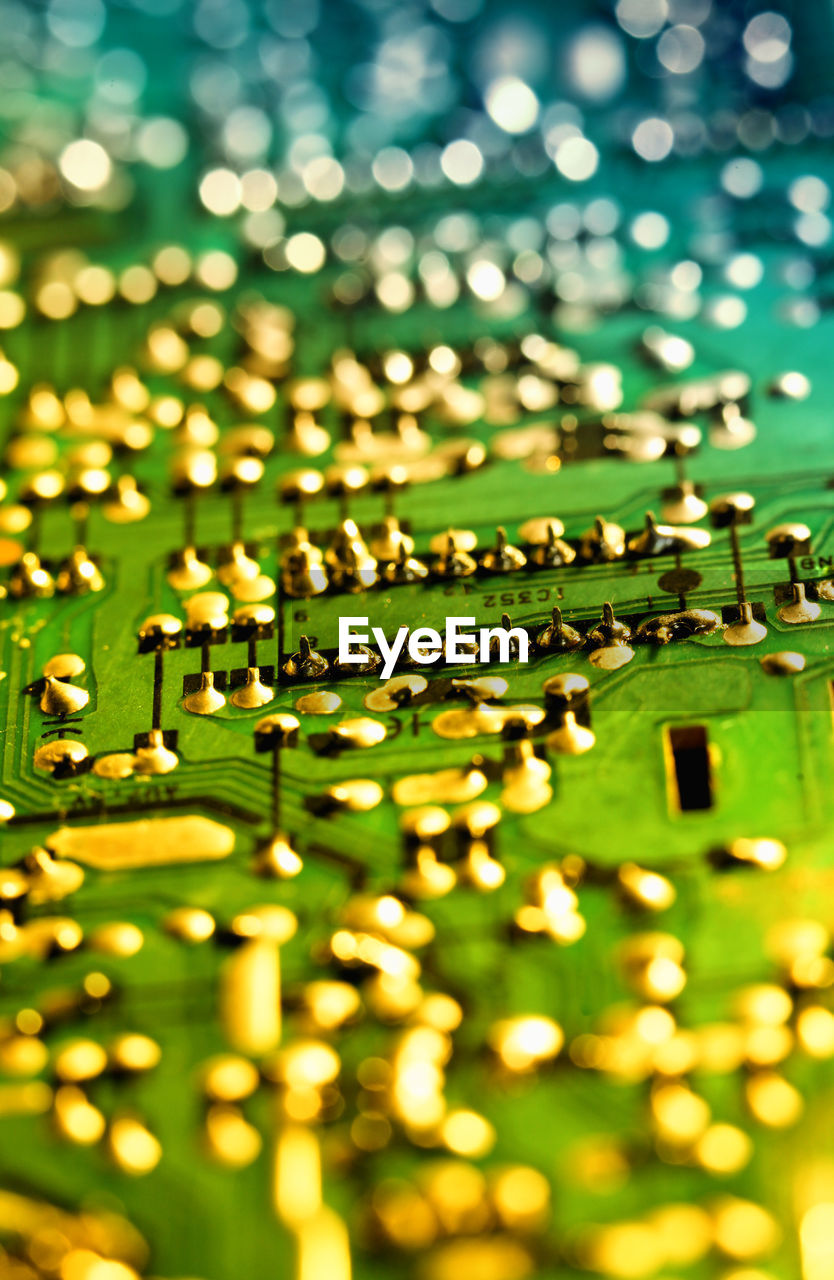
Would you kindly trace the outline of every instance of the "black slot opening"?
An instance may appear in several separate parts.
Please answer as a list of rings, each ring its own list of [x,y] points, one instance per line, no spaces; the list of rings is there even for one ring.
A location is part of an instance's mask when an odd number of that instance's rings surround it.
[[[670,726],[666,732],[673,773],[672,781],[677,808],[683,812],[705,810],[712,807],[713,800],[708,737],[706,727],[702,725]]]

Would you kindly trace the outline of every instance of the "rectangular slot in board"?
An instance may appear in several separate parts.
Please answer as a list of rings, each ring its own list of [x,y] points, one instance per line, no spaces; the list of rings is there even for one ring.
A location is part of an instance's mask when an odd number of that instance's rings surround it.
[[[709,743],[707,729],[703,724],[668,726],[665,731],[665,743],[670,797],[675,810],[681,812],[709,810],[713,805],[713,795]]]

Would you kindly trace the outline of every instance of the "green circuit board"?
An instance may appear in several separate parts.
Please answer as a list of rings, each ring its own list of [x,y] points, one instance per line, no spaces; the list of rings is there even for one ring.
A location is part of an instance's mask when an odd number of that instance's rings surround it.
[[[574,1280],[825,1280],[833,1274],[834,844],[834,437],[831,425],[831,104],[824,94],[834,21],[821,7],[652,0],[511,7],[494,0],[313,4],[58,0],[0,5],[9,36],[0,69],[0,717],[2,724],[0,919],[0,1279],[5,1280]],[[373,642],[349,665],[338,643],[344,617],[382,630],[514,629],[510,650],[427,664],[403,653],[387,679]]]

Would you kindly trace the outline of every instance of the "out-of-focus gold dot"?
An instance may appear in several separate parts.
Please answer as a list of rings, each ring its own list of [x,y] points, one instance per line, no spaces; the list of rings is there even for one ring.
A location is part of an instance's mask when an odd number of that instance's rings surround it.
[[[661,911],[667,908],[675,901],[676,890],[669,880],[657,873],[642,868],[632,862],[622,865],[619,870],[618,877],[623,893],[631,903],[647,910]]]
[[[4,168],[0,168],[0,213],[4,213],[13,206],[17,198],[18,191],[15,179],[9,171]],[[11,249],[11,246],[4,246],[3,249]]]
[[[50,437],[27,433],[27,434],[11,438],[5,450],[5,461],[8,466],[19,469],[51,467],[57,459],[58,450],[55,441]]]
[[[80,387],[70,388],[64,396],[63,405],[68,421],[73,425],[88,429],[93,425],[95,412],[88,392]]]
[[[158,1163],[162,1154],[161,1146],[158,1140],[141,1122],[130,1116],[121,1116],[111,1123],[109,1135],[109,1146],[112,1157],[121,1169],[129,1174],[138,1175],[149,1173]]]
[[[231,169],[220,167],[207,171],[200,181],[199,190],[200,200],[208,211],[219,217],[231,216],[241,205],[241,182],[237,174]]]
[[[275,404],[276,394],[274,386],[265,378],[255,377],[238,367],[232,367],[225,372],[224,383],[231,394],[251,413],[258,414],[267,412]]]
[[[189,347],[180,335],[169,325],[156,325],[150,329],[147,338],[148,354],[155,371],[173,373],[182,369],[189,357]]]
[[[284,247],[287,262],[295,270],[304,273],[315,273],[324,265],[326,258],[326,249],[320,238],[312,233],[308,232],[299,232],[289,237]]]
[[[741,862],[745,862],[766,871],[773,871],[782,866],[787,857],[787,850],[784,844],[777,840],[766,838],[749,838],[741,837],[729,843],[729,852],[731,857]]]
[[[171,472],[176,483],[184,488],[204,489],[210,487],[217,479],[217,460],[214,454],[207,450],[192,447],[180,450],[173,457],[171,463]]]
[[[60,1280],[139,1280],[138,1274],[134,1268],[120,1261],[103,1257],[97,1253],[85,1248],[76,1248],[65,1254],[60,1263]]]
[[[54,1068],[57,1076],[65,1082],[76,1083],[94,1078],[102,1073],[107,1064],[107,1054],[99,1043],[85,1039],[77,1039],[59,1048],[54,1058]]]
[[[737,1007],[740,1017],[753,1024],[776,1026],[786,1022],[791,1015],[793,1003],[789,994],[782,988],[774,984],[761,984],[745,988],[738,996]]]
[[[136,452],[146,449],[152,442],[154,433],[151,424],[147,422],[138,421],[125,425],[118,442],[125,448]]]
[[[19,1011],[15,1019],[15,1025],[22,1035],[29,1036],[35,1036],[43,1029],[44,1021],[42,1016],[37,1010],[30,1008],[26,1008]]]
[[[392,1133],[391,1125],[387,1117],[380,1113],[365,1113],[356,1117],[351,1126],[350,1134],[354,1145],[363,1151],[374,1151],[381,1150],[390,1140]]]
[[[174,910],[165,918],[164,927],[168,933],[182,941],[196,943],[208,940],[215,932],[216,924],[212,914],[202,909],[194,907],[181,907]]]
[[[703,1133],[696,1145],[694,1154],[697,1160],[708,1172],[720,1175],[727,1175],[737,1172],[747,1164],[752,1154],[753,1145],[748,1135],[736,1126],[721,1123],[712,1125]]]
[[[668,1010],[660,1006],[646,1006],[638,1011],[634,1019],[634,1030],[641,1040],[652,1045],[662,1045],[668,1043],[674,1035],[676,1030],[675,1019]]]
[[[83,982],[83,986],[86,994],[95,999],[103,999],[109,995],[112,989],[112,985],[110,980],[105,974],[94,971],[85,976]]]
[[[95,265],[88,265],[81,269],[74,279],[74,288],[79,299],[87,305],[96,306],[106,305],[114,296],[116,289],[116,280],[112,272],[106,267]]]
[[[212,1157],[229,1168],[243,1168],[252,1162],[261,1151],[262,1141],[259,1131],[252,1126],[236,1107],[225,1104],[209,1107],[205,1122],[207,1146]]]
[[[648,1223],[658,1231],[667,1265],[680,1266],[689,1266],[705,1255],[713,1244],[713,1224],[708,1211],[696,1205],[683,1203],[670,1203],[659,1207],[648,1216]]]
[[[686,976],[681,966],[673,960],[664,956],[658,956],[649,962],[644,972],[641,987],[645,995],[656,1000],[673,1000],[683,989],[686,982]]]
[[[0,395],[4,395],[9,393],[14,390],[18,383],[19,377],[17,368],[11,362],[0,356]]]
[[[748,1105],[755,1119],[770,1128],[781,1128],[788,1127],[797,1122],[803,1110],[803,1100],[801,1094],[792,1084],[776,1073],[767,1071],[754,1074],[746,1083],[745,1092]]]
[[[520,1072],[527,1071],[557,1055],[564,1041],[562,1030],[553,1020],[543,1016],[531,1015],[499,1021],[490,1029],[489,1041],[509,1070]]]
[[[199,392],[205,392],[217,388],[223,380],[224,368],[222,362],[216,357],[204,353],[191,358],[182,373],[183,381],[192,389]]]
[[[682,966],[685,951],[679,939],[669,934],[657,933],[647,933],[633,936],[622,945],[622,959],[626,973],[634,987],[645,997],[653,1001],[665,1003],[679,995],[686,982],[686,976]]]
[[[774,1250],[780,1240],[780,1231],[771,1214],[755,1203],[732,1197],[726,1197],[716,1207],[714,1215],[715,1238],[717,1246],[728,1256],[741,1261],[753,1260],[766,1256]]]
[[[336,1079],[341,1066],[339,1056],[331,1046],[321,1041],[309,1040],[297,1040],[279,1054],[278,1065],[280,1076],[290,1088],[313,1088],[318,1089]]]
[[[368,1090],[383,1090],[387,1088],[391,1077],[391,1066],[385,1058],[365,1058],[359,1065],[357,1072],[357,1079],[362,1088]]]
[[[831,1265],[834,1254],[834,1202],[823,1200],[811,1207],[803,1214],[800,1225],[800,1238],[803,1263],[803,1274],[806,1280],[826,1280],[831,1273]]]
[[[111,463],[113,455],[113,449],[106,441],[92,441],[91,442],[76,446],[68,451],[66,455],[66,461],[73,467],[79,469],[104,469]]]
[[[0,329],[9,329],[17,327],[23,321],[26,311],[25,302],[20,295],[10,290],[0,290]]]
[[[59,158],[60,171],[65,180],[80,191],[87,192],[98,191],[106,185],[110,178],[112,170],[111,160],[107,152],[99,143],[87,138],[79,138],[68,144],[63,150]]]
[[[305,1123],[315,1120],[319,1117],[322,1109],[322,1101],[320,1092],[312,1087],[291,1087],[286,1090],[283,1102],[284,1110],[288,1118],[294,1120]]]
[[[142,948],[144,941],[142,931],[135,925],[129,922],[114,922],[98,926],[88,938],[88,945],[98,951],[108,955],[127,957],[134,955]]]
[[[160,249],[154,257],[152,265],[155,273],[160,282],[170,287],[174,287],[185,283],[191,273],[192,265],[191,257],[185,248],[177,245],[169,245]]]
[[[77,309],[78,301],[74,292],[68,283],[62,280],[55,279],[47,281],[40,286],[35,295],[35,304],[39,311],[48,318],[56,320],[65,319],[72,315]]]
[[[834,1056],[834,1014],[821,1006],[809,1006],[801,1011],[797,1019],[796,1029],[799,1042],[804,1051],[814,1058],[826,1058]]]
[[[232,287],[237,279],[238,270],[234,258],[223,250],[214,250],[201,255],[197,262],[195,274],[198,280],[206,287],[214,291],[222,291]]]
[[[829,944],[830,938],[829,931],[823,923],[812,919],[789,919],[779,922],[768,930],[767,939],[767,951],[787,969],[793,962],[802,957],[818,956],[824,952]]]
[[[32,513],[28,508],[13,504],[8,507],[0,507],[0,531],[20,533],[32,523]],[[17,563],[23,553],[23,548],[20,543],[8,538],[0,538],[0,564],[7,566]]]
[[[749,1063],[758,1066],[770,1066],[782,1061],[789,1055],[793,1046],[794,1036],[790,1028],[783,1026],[757,1026],[750,1029],[745,1036],[745,1055]]]
[[[218,1101],[230,1102],[242,1100],[250,1096],[258,1086],[260,1077],[257,1068],[247,1059],[231,1054],[223,1054],[211,1059],[203,1065],[202,1077],[204,1089],[208,1095]]]
[[[437,1164],[433,1164],[426,1170],[422,1180],[424,1192],[432,1205],[444,1229],[451,1234],[483,1230],[489,1220],[490,1212],[485,1175],[474,1166],[460,1159],[450,1159]],[[472,1274],[480,1276],[481,1272],[476,1269]]]
[[[119,367],[113,374],[111,380],[111,387],[114,398],[123,407],[134,413],[143,413],[150,402],[150,392],[138,375],[135,369],[128,367]]]
[[[79,271],[88,262],[81,250],[70,248],[50,254],[44,266],[44,279],[59,279],[70,284]]]
[[[46,1064],[49,1055],[46,1045],[33,1035],[24,1034],[10,1037],[0,1043],[0,1070],[13,1075],[33,1075],[41,1071]]]
[[[388,381],[394,384],[404,384],[414,375],[414,366],[413,362],[406,352],[393,350],[383,356],[382,366],[384,375]]]
[[[146,1071],[156,1066],[161,1058],[161,1050],[158,1044],[148,1036],[137,1033],[127,1033],[118,1037],[109,1047],[110,1064],[116,1069],[122,1071]]]
[[[790,979],[797,986],[805,988],[825,988],[834,985],[834,962],[829,956],[816,956],[807,955],[797,957],[790,966]]]
[[[745,1045],[745,1034],[742,1028],[732,1023],[711,1023],[698,1029],[697,1038],[699,1061],[702,1069],[709,1072],[725,1073],[735,1071],[744,1059]]]
[[[133,305],[142,305],[147,303],[155,296],[157,289],[157,280],[152,271],[142,264],[136,264],[127,268],[121,273],[118,283],[118,291],[123,299]]]
[[[327,379],[310,377],[296,380],[289,385],[288,392],[290,401],[294,408],[308,412],[315,412],[321,409],[329,402],[332,393],[330,385]]]
[[[329,980],[320,980],[306,984],[304,991],[304,1001],[316,1025],[323,1029],[332,1029],[340,1026],[357,1012],[360,1006],[359,993],[352,984]]]
[[[90,1145],[100,1140],[104,1133],[106,1124],[103,1114],[95,1107],[90,1104],[82,1090],[74,1085],[65,1085],[58,1089],[54,1096],[54,1114],[57,1127],[60,1133],[70,1141],[83,1145]]]
[[[686,1145],[697,1139],[707,1127],[710,1117],[710,1109],[705,1100],[681,1084],[671,1083],[662,1086],[654,1091],[651,1101],[652,1110],[659,1134],[666,1141],[678,1145]]]
[[[221,473],[222,482],[233,487],[238,486],[245,487],[255,485],[262,479],[264,472],[264,464],[261,458],[246,455],[228,458],[224,463]]]
[[[14,283],[19,275],[20,267],[20,259],[17,250],[9,243],[5,241],[0,241],[0,287],[5,287]],[[0,170],[0,191],[2,188],[2,176],[6,170]],[[0,212],[4,208],[0,199]]]
[[[215,336],[220,332],[225,318],[223,309],[216,303],[207,301],[198,303],[192,307],[188,314],[188,324],[193,333],[198,337],[207,338]]]
[[[493,1147],[496,1139],[495,1129],[488,1120],[473,1111],[467,1109],[451,1110],[444,1119],[441,1128],[441,1137],[446,1146],[456,1154],[473,1158],[480,1157],[487,1154]]]
[[[0,899],[5,905],[21,898],[29,891],[30,885],[29,878],[21,868],[7,867],[0,870]]]
[[[264,457],[271,453],[275,444],[274,434],[267,428],[256,424],[244,424],[225,430],[220,447],[220,452],[229,456],[237,456],[248,455]]]
[[[443,1032],[451,1032],[459,1026],[463,1017],[463,1011],[459,1003],[453,998],[442,993],[431,993],[424,998],[417,1013],[417,1019],[421,1022]]]
[[[149,411],[149,415],[156,424],[167,429],[171,429],[175,427],[182,421],[184,413],[184,403],[176,396],[159,396],[152,401]]]
[[[28,405],[29,413],[33,423],[41,430],[50,431],[58,429],[65,422],[65,410],[62,402],[55,392],[53,388],[44,384],[37,384],[30,390]]]
[[[61,472],[55,469],[50,469],[38,472],[27,479],[21,489],[21,498],[25,501],[37,501],[48,502],[54,500],[64,492],[65,486],[65,478]]]
[[[177,433],[176,438],[179,443],[196,446],[205,449],[210,449],[217,441],[219,437],[219,429],[203,407],[198,405],[192,405],[187,409],[184,421]]]
[[[398,1248],[405,1250],[426,1249],[436,1237],[438,1226],[434,1211],[425,1198],[411,1185],[403,1180],[388,1179],[380,1183],[374,1192],[372,1203],[373,1213],[386,1237]]]
[[[231,931],[240,937],[253,938],[265,938],[282,945],[295,935],[297,928],[297,916],[287,908],[277,904],[267,904],[254,907],[235,916],[230,925]]]
[[[588,1262],[593,1269],[618,1280],[631,1280],[650,1275],[660,1267],[664,1261],[660,1235],[654,1228],[646,1224],[635,1222],[620,1222],[596,1229],[588,1242]]]
[[[504,1226],[511,1230],[525,1231],[541,1227],[546,1221],[550,1203],[550,1183],[537,1169],[520,1165],[504,1169],[493,1176],[491,1187],[492,1198],[496,1211]]]

